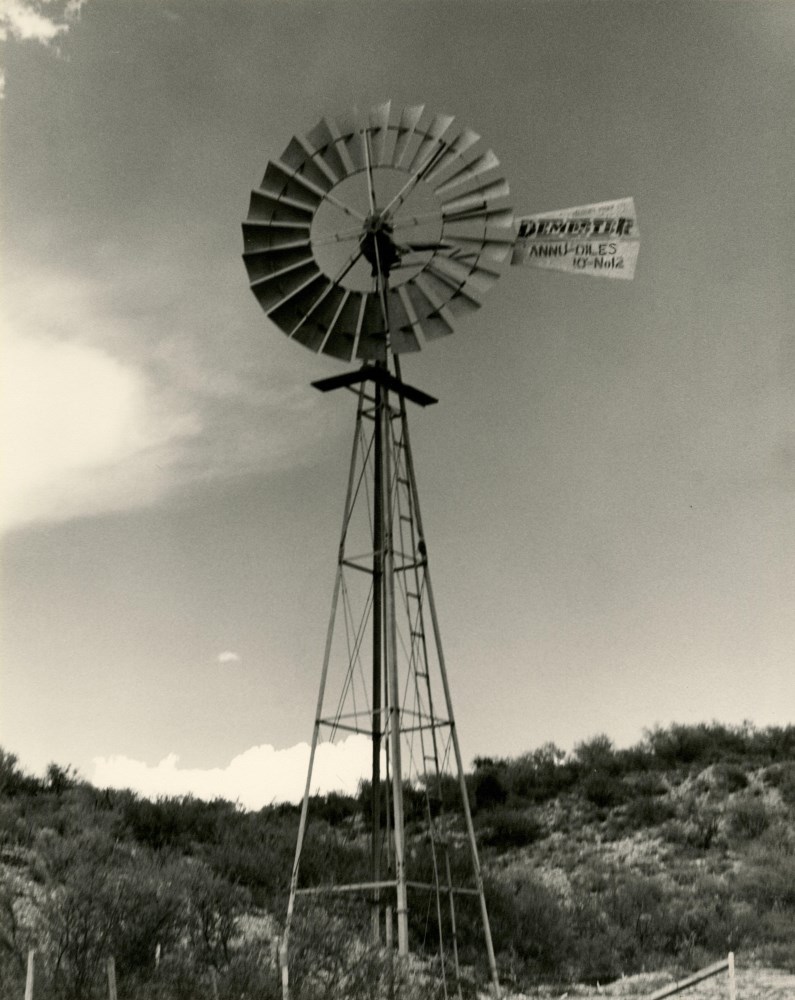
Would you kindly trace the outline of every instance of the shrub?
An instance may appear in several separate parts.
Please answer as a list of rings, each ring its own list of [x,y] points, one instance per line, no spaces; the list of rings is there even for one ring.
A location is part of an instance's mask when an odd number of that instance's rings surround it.
[[[6,752],[0,747],[0,796],[9,797],[27,794],[32,796],[43,789],[43,784],[39,779],[26,775],[18,766],[18,758],[14,754]]]
[[[621,780],[607,773],[600,771],[595,771],[587,776],[583,782],[583,793],[586,799],[594,805],[601,809],[611,809],[622,803],[626,797],[626,788]]]
[[[502,778],[508,789],[510,799],[528,802],[542,802],[554,797],[571,787],[576,779],[576,764],[565,760],[566,754],[553,743],[547,743],[538,748],[515,759],[505,762],[502,773]]]
[[[490,763],[486,766],[477,767],[474,778],[474,807],[475,811],[487,809],[492,809],[505,803],[508,793],[500,769]]]
[[[639,828],[659,825],[673,818],[675,814],[675,808],[670,801],[648,796],[642,796],[632,799],[627,805],[626,814],[627,824],[633,828]]]
[[[671,843],[690,847],[700,851],[708,850],[716,839],[720,829],[720,819],[718,813],[711,809],[705,809],[687,819],[672,819],[664,824],[662,832],[666,839]]]
[[[594,737],[587,741],[577,744],[574,749],[574,758],[583,773],[599,772],[611,775],[619,774],[621,767],[620,759],[616,754],[612,741],[607,736],[602,734]]]
[[[795,762],[790,761],[782,764],[776,764],[767,769],[764,776],[766,782],[778,789],[782,801],[789,806],[795,806]]]
[[[542,835],[542,827],[537,818],[531,812],[512,809],[498,808],[492,811],[488,817],[487,824],[481,833],[480,840],[483,845],[497,848],[503,850],[526,846],[538,840]]]
[[[783,824],[772,824],[751,846],[747,861],[740,871],[738,877],[738,885],[742,898],[754,904],[758,910],[788,911],[795,917],[795,834],[790,826]]]
[[[747,796],[733,803],[730,807],[727,818],[727,825],[731,834],[738,838],[749,840],[759,836],[770,826],[771,818],[769,812],[763,801],[757,798]]]
[[[730,793],[736,792],[745,789],[748,785],[748,778],[746,772],[740,765],[729,763],[723,763],[715,766],[714,772],[717,785],[722,789]]]
[[[633,794],[644,797],[659,796],[665,795],[668,789],[665,783],[658,774],[648,772],[640,774],[634,781],[631,787]]]
[[[487,878],[485,889],[493,937],[501,951],[499,961],[500,967],[507,967],[514,977],[561,975],[560,971],[565,965],[575,943],[572,935],[570,918],[565,906],[549,888],[529,874],[524,873],[505,878]],[[477,946],[482,953],[482,937],[479,933]]]

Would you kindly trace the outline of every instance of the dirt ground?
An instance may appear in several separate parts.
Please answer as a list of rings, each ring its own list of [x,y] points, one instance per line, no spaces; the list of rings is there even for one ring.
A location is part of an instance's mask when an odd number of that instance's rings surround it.
[[[534,1000],[543,996],[546,1000],[583,1000],[587,998],[634,998],[641,1000],[674,981],[667,974],[647,973],[623,979],[601,988],[577,986],[561,993],[513,994],[508,1000]],[[774,969],[758,968],[744,968],[737,966],[736,971],[736,1000],[795,1000],[795,974]],[[729,1000],[729,985],[727,973],[721,973],[672,996],[687,1000]]]

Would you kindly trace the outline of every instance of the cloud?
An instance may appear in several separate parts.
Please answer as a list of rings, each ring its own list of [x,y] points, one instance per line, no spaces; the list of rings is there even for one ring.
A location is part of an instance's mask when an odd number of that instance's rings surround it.
[[[240,655],[232,651],[223,651],[218,655],[217,660],[219,664],[227,664],[240,663],[241,659]]]
[[[259,341],[228,316],[190,294],[179,293],[183,270],[154,260],[141,261],[102,252],[103,263],[82,272],[61,262],[7,258],[0,310],[0,530],[151,506],[202,483],[240,476],[257,475],[311,461],[334,428],[315,417],[319,403],[303,383],[301,369],[275,363]],[[214,332],[222,325],[235,329],[234,349]]]
[[[198,431],[196,419],[189,414],[158,413],[144,375],[95,347],[43,337],[19,337],[12,333],[3,338],[3,384],[0,393],[3,471],[0,489],[0,522],[6,530],[36,521],[50,521],[151,503],[168,490],[168,465],[175,460],[174,443]]]
[[[22,41],[35,41],[47,46],[69,30],[68,18],[78,15],[83,4],[80,0],[72,0],[66,3],[58,3],[53,0],[0,0],[0,39],[4,39],[10,34],[12,38]]]
[[[169,490],[182,445],[202,429],[198,416],[188,408],[163,399],[144,370],[73,334],[75,328],[89,333],[100,326],[108,343],[120,340],[117,322],[97,308],[89,286],[63,275],[49,274],[42,267],[36,276],[37,289],[9,278],[5,285],[3,337],[0,353],[0,441],[2,456],[0,483],[0,527],[6,530],[39,521],[51,521],[152,503]]]
[[[304,794],[310,747],[307,743],[279,750],[266,744],[251,748],[235,758],[224,768],[202,769],[179,768],[179,756],[171,753],[154,766],[120,755],[94,758],[93,784],[101,788],[131,789],[147,797],[192,795],[200,799],[211,800],[218,797],[240,802],[245,808],[255,810],[274,802],[299,802]],[[332,791],[355,793],[360,780],[368,775],[371,765],[372,745],[366,736],[356,735],[336,743],[323,743],[318,746],[314,763],[311,790],[313,794],[325,794]]]

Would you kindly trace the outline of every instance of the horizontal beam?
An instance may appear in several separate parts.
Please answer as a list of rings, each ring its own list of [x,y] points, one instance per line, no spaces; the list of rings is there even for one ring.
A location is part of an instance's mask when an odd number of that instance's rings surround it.
[[[441,884],[438,886],[440,892],[452,893],[462,895],[470,895],[479,896],[478,890],[474,888],[460,887]],[[406,885],[409,888],[417,890],[436,891],[437,887],[434,883],[424,883],[412,881],[407,881]]]
[[[704,980],[729,969],[730,965],[730,959],[724,959],[699,971],[684,979],[671,983],[648,996],[645,1000],[662,1000],[686,989]]]
[[[305,895],[313,895],[361,892],[367,892],[377,889],[396,889],[396,881],[390,880],[388,881],[375,881],[344,885],[331,885],[300,888],[296,889],[296,894]],[[479,895],[478,890],[473,888],[443,885],[439,885],[439,889],[444,892],[451,892],[462,895]],[[411,881],[406,882],[407,887],[415,890],[436,891],[436,886],[432,883],[426,883]]]
[[[371,381],[394,393],[419,405],[424,406],[435,404],[438,400],[418,389],[408,385],[389,372],[386,368],[370,365],[365,365],[358,370],[315,381],[310,384],[322,392],[326,392],[340,388],[347,387],[367,381]]]
[[[296,889],[296,894],[307,895],[318,895],[326,893],[333,894],[337,893],[360,892],[370,891],[375,889],[388,888],[396,888],[396,881],[393,880],[389,881],[375,881],[344,885],[332,885],[301,888]]]

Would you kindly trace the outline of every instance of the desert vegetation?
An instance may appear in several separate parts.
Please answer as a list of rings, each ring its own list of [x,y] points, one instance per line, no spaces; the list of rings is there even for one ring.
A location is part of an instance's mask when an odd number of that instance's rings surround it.
[[[512,759],[478,758],[468,778],[501,978],[515,988],[601,981],[652,969],[686,972],[734,951],[795,972],[795,727],[761,729],[711,724],[656,728],[630,749],[617,749],[602,735],[581,743],[570,755],[549,744]],[[36,948],[36,1000],[87,1000],[106,995],[105,962],[114,956],[120,1000],[270,998],[281,996],[274,946],[284,915],[298,820],[298,807],[278,804],[250,813],[229,802],[173,797],[150,801],[130,792],[97,789],[69,768],[51,764],[42,778],[26,774],[10,752],[0,752],[0,997],[22,998],[28,949]],[[357,941],[366,939],[367,910],[350,900],[329,906],[300,906],[291,951],[296,1000],[311,997],[433,996],[431,965],[396,970],[386,956]],[[370,800],[366,783],[358,796],[330,795],[314,800],[302,862],[303,884],[357,880],[368,872],[367,815]],[[460,908],[459,945],[472,991],[486,982],[477,909]],[[422,835],[422,795],[407,787],[407,842],[416,868],[431,867],[430,850]],[[411,916],[412,949],[420,955],[432,949],[424,901],[417,901]],[[464,838],[452,837],[452,865],[466,866]],[[456,788],[443,789],[441,808],[455,804]]]

